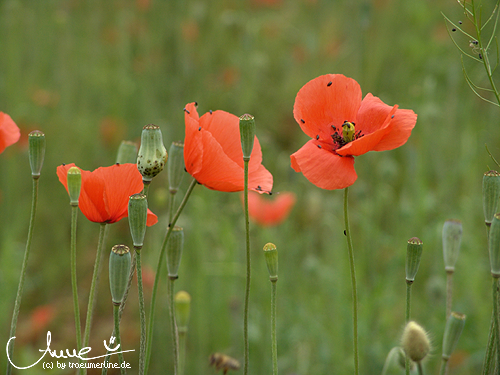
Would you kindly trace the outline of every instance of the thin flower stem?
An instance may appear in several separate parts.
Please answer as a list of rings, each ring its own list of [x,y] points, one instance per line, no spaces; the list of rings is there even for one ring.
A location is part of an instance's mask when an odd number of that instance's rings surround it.
[[[117,305],[113,304],[114,320],[114,329],[116,341],[116,347],[120,346],[121,344],[120,331],[119,327],[120,323],[119,311],[120,305]],[[121,374],[124,375],[126,374],[126,370],[124,366],[123,368],[124,358],[123,354],[120,350],[118,353]]]
[[[499,321],[499,310],[498,306],[499,302],[499,293],[498,289],[499,285],[497,277],[493,277],[492,287],[493,305],[493,313],[495,324],[496,346],[496,359],[495,366],[498,370],[500,367],[500,347],[498,339],[500,337],[499,326],[500,328]]]
[[[445,272],[447,273],[446,294],[446,320],[450,316],[452,307],[452,302],[453,282],[453,276],[454,272],[452,270]]]
[[[411,287],[413,283],[412,281],[406,280],[406,300],[405,319],[405,323],[407,323],[410,321],[411,311]],[[406,375],[410,375],[410,359],[407,354],[406,356],[405,354],[405,371]]]
[[[174,227],[192,192],[197,183],[196,179],[193,179],[177,211],[169,225],[161,248],[157,266],[154,284],[151,299],[151,304],[147,336],[145,367],[145,374],[149,373],[148,372],[151,353],[151,347],[153,335],[154,321],[154,313],[156,302],[156,296],[158,288],[160,273],[162,265],[163,265],[166,247],[167,242]]]
[[[169,310],[171,330],[173,347],[174,365],[174,375],[178,375],[179,361],[179,350],[178,333],[176,321],[175,317],[174,304],[174,287],[175,277],[169,277],[168,286],[168,292]]]
[[[353,330],[354,370],[354,374],[357,375],[359,374],[358,345],[358,311],[357,294],[356,277],[353,248],[349,224],[348,207],[348,186],[344,190],[344,209],[345,229],[345,233],[347,241],[349,257],[351,278],[352,287],[353,309]]]
[[[440,371],[439,375],[445,375],[447,373],[448,363],[448,359],[442,358],[441,367],[440,366]]]
[[[418,375],[424,375],[424,371],[421,360],[420,362],[417,362],[417,365]]]
[[[17,292],[11,323],[9,339],[16,336],[17,324],[25,281],[28,260],[30,252],[32,240],[33,230],[37,206],[38,196],[38,177],[32,179],[32,204],[26,245]],[[12,359],[14,348],[14,339],[7,350],[8,358]],[[6,374],[10,375],[12,371],[12,364],[10,360],[7,360],[7,365]]]
[[[79,305],[77,284],[76,263],[76,234],[78,211],[78,205],[76,205],[71,207],[71,248],[70,252],[71,262],[71,272],[72,288],[74,311],[75,318],[76,338],[76,343],[77,351],[79,352],[81,348],[82,342],[81,326]],[[84,373],[84,369],[80,367],[79,373],[82,374]],[[79,357],[79,363],[81,363],[81,359]]]
[[[244,328],[243,326],[244,334],[244,375],[248,375],[249,359],[248,325],[249,305],[250,284],[251,278],[251,261],[249,227],[248,198],[248,190],[249,158],[247,159],[244,158],[244,195],[245,217],[246,245],[246,287],[245,291],[244,314]]]
[[[277,354],[277,346],[276,323],[276,307],[277,285],[277,280],[272,280],[271,283],[272,287],[271,296],[271,328],[272,350],[273,371],[273,375],[278,375]]]
[[[135,247],[136,268],[137,276],[138,291],[139,301],[140,325],[140,342],[139,365],[139,375],[143,375],[145,368],[146,342],[146,324],[145,309],[143,287],[142,277],[141,256],[141,247]]]
[[[169,221],[171,221],[173,217],[174,213],[174,206],[175,198],[175,194],[170,193],[169,196]]]
[[[178,330],[179,346],[179,360],[178,375],[184,375],[185,364],[186,350],[186,339],[187,331],[185,330]]]
[[[496,326],[493,312],[492,315],[489,336],[485,356],[483,363],[483,368],[482,375],[489,375],[492,370],[493,361],[495,357],[497,341],[496,334]]]
[[[143,189],[142,194],[146,195],[147,196],[148,196],[149,190],[150,182],[147,182],[147,183],[143,181]]]

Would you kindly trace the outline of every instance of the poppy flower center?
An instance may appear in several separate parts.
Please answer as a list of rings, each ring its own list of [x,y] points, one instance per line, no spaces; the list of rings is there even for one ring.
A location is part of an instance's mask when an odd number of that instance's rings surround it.
[[[354,122],[345,121],[342,125],[342,132],[340,135],[340,128],[338,128],[334,125],[331,126],[334,132],[331,136],[334,143],[340,148],[346,145],[346,144],[364,136],[360,130],[356,132]]]

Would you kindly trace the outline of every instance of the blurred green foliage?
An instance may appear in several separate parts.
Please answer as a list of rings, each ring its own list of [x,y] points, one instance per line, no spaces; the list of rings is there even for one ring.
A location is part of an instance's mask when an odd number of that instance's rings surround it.
[[[499,109],[478,99],[468,88],[461,70],[460,55],[449,38],[441,12],[468,27],[459,4],[451,1],[343,0],[212,0],[44,0],[3,0],[0,4],[0,110],[10,114],[23,131],[23,139],[0,155],[0,192],[0,344],[6,344],[24,247],[31,196],[26,133],[37,128],[46,133],[47,151],[41,177],[39,208],[14,354],[20,362],[39,357],[38,349],[45,348],[46,330],[52,330],[52,349],[75,348],[69,265],[70,202],[55,173],[57,165],[74,162],[87,171],[114,163],[117,147],[123,139],[139,141],[143,124],[153,123],[161,127],[167,148],[170,142],[183,139],[185,103],[198,101],[200,114],[217,109],[254,115],[266,167],[274,174],[275,191],[294,191],[299,199],[288,221],[276,228],[252,226],[253,268],[250,320],[250,373],[263,374],[271,370],[270,315],[270,287],[261,247],[271,240],[279,249],[278,316],[278,356],[282,374],[340,374],[352,372],[351,296],[346,244],[343,234],[342,191],[321,191],[290,168],[289,156],[308,140],[291,116],[296,92],[309,80],[326,73],[342,73],[359,81],[364,94],[371,92],[389,104],[412,109],[420,116],[408,144],[394,151],[363,155],[355,160],[359,178],[350,193],[351,220],[359,286],[361,373],[379,374],[388,351],[397,344],[404,324],[405,283],[404,266],[407,239],[416,235],[424,241],[424,252],[413,290],[412,317],[432,333],[434,351],[426,366],[436,374],[445,322],[445,278],[441,246],[441,227],[447,218],[461,219],[464,230],[461,254],[456,267],[453,309],[468,315],[457,353],[450,361],[453,374],[477,374],[481,366],[491,315],[490,277],[481,202],[482,173],[495,166],[483,148],[486,142],[494,155],[500,155]],[[186,233],[185,250],[176,287],[192,294],[192,313],[188,336],[186,374],[211,374],[207,359],[215,350],[242,359],[242,310],[244,290],[244,228],[240,195],[215,192],[197,186],[179,223]],[[153,276],[160,244],[167,226],[167,177],[161,174],[152,182],[150,208],[161,217],[160,223],[148,231],[143,252],[146,278]],[[78,272],[81,309],[85,312],[99,227],[80,215],[78,233]],[[166,300],[166,282],[161,285],[150,373],[162,373],[173,366]],[[102,280],[90,346],[98,353],[112,331],[112,309],[107,283]],[[122,324],[123,349],[139,349],[137,291],[133,286]],[[131,241],[125,219],[111,227],[108,246]],[[41,305],[49,305],[54,318],[42,331],[35,329],[36,310]],[[472,77],[485,84],[482,66],[466,63]],[[124,357],[137,369],[137,354]],[[493,2],[484,1],[484,14],[492,10]],[[190,178],[186,175],[179,196],[185,191]],[[459,37],[457,42],[467,49],[469,41]],[[145,280],[147,307],[151,290]],[[0,369],[5,367],[6,357],[0,356]]]

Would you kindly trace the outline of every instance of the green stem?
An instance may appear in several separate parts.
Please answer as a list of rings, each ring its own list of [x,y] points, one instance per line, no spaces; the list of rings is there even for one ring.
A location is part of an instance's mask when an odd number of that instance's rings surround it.
[[[143,189],[142,194],[146,195],[147,196],[148,196],[149,188],[151,181],[147,182],[144,182],[143,180]]]
[[[424,372],[421,360],[420,362],[417,362],[416,366],[417,364],[418,375],[424,375]]]
[[[495,323],[496,349],[496,356],[495,367],[500,370],[500,349],[499,340],[500,336],[499,327],[500,327],[499,322],[499,317],[498,300],[499,296],[498,285],[498,277],[493,277],[492,287],[493,303],[493,314]]]
[[[174,287],[175,277],[169,277],[168,288],[168,292],[169,310],[171,330],[173,347],[174,363],[174,375],[178,375],[179,359],[179,348],[177,327],[176,323],[174,307]]]
[[[495,357],[497,341],[496,334],[497,328],[496,330],[496,325],[495,321],[494,314],[492,313],[490,329],[487,346],[485,356],[483,363],[483,368],[482,375],[487,375],[491,374],[493,361]]]
[[[151,299],[151,307],[150,311],[147,338],[145,368],[145,374],[149,373],[148,372],[151,353],[151,347],[153,335],[154,321],[154,313],[156,302],[156,298],[158,287],[161,268],[164,261],[166,246],[168,240],[170,236],[171,232],[175,225],[193,190],[197,183],[196,179],[193,179],[177,211],[169,225],[161,248],[157,266],[154,284]]]
[[[349,257],[351,278],[352,287],[353,309],[353,337],[354,365],[355,375],[359,375],[358,345],[358,310],[357,295],[356,276],[355,269],[354,256],[351,236],[349,224],[348,207],[348,186],[344,190],[344,208],[345,230],[347,241]]]
[[[17,322],[19,314],[27,268],[27,265],[31,247],[33,231],[38,199],[38,177],[33,177],[32,181],[32,202],[28,233],[24,256],[21,271],[15,303],[11,323],[9,339],[15,337],[17,328]],[[14,348],[14,342],[13,340],[8,349],[8,358],[12,360]],[[12,370],[12,365],[10,360],[7,360],[7,365],[6,374],[10,375]]]
[[[246,287],[245,291],[244,314],[244,375],[248,375],[249,359],[249,351],[248,328],[249,302],[250,287],[251,275],[251,260],[250,245],[249,224],[248,201],[248,186],[249,164],[249,158],[247,159],[244,158],[244,195],[245,217],[246,245]]]
[[[413,281],[406,280],[406,299],[405,320],[406,324],[410,321],[411,309],[411,287],[413,283]],[[405,371],[406,375],[410,375],[410,359],[407,354],[406,356],[405,354]]]
[[[145,368],[146,341],[146,324],[145,309],[143,287],[142,277],[141,256],[141,247],[135,247],[136,268],[137,276],[138,289],[139,301],[140,323],[140,343],[139,366],[139,375],[143,375]]]
[[[116,345],[117,347],[121,345],[120,331],[119,327],[120,323],[119,310],[120,305],[117,305],[113,304],[114,320],[114,327],[116,341]],[[121,374],[124,375],[126,374],[126,370],[124,366],[123,368],[124,359],[123,352],[122,354],[121,349],[118,353],[120,368]]]
[[[81,328],[80,313],[78,295],[77,285],[76,262],[76,234],[78,211],[78,205],[76,205],[71,207],[71,251],[70,249],[71,257],[71,272],[72,288],[74,311],[75,320],[76,336],[76,342],[77,351],[79,352],[81,348],[82,343]],[[80,374],[84,374],[84,370],[82,367],[79,371]],[[79,359],[79,364],[83,361]]]
[[[453,281],[453,273],[455,273],[451,270],[450,269],[447,273],[446,294],[446,320],[450,316],[452,307],[452,301]]]
[[[277,352],[277,346],[276,323],[276,307],[277,285],[277,280],[272,280],[271,283],[272,287],[271,298],[271,331],[272,349],[273,371],[273,375],[278,375]]]
[[[442,358],[442,360],[440,370],[440,375],[445,375],[447,372],[448,359]]]
[[[179,344],[179,360],[178,375],[184,375],[185,364],[186,350],[186,338],[187,332],[186,328],[182,329],[178,328]]]
[[[175,198],[175,194],[170,193],[169,196],[169,221],[171,221],[173,217],[174,213],[174,206]]]

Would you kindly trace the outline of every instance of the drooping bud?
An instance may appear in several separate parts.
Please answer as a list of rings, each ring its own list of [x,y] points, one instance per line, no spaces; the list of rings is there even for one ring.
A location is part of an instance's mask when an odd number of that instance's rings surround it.
[[[444,224],[442,234],[443,250],[445,269],[448,272],[454,272],[455,265],[458,258],[460,247],[462,235],[462,223],[457,220],[447,220]]]
[[[137,161],[137,147],[136,143],[129,141],[124,141],[126,140],[122,141],[119,147],[117,155],[116,163],[122,164],[129,163],[136,163]]]
[[[409,321],[406,325],[403,333],[401,341],[401,345],[406,354],[411,360],[415,362],[419,362],[424,359],[429,352],[431,348],[430,341],[427,334],[423,328],[414,321]]]
[[[81,172],[79,168],[73,166],[68,170],[67,175],[67,182],[68,192],[70,199],[70,206],[78,206],[79,202],[79,198],[81,189]]]
[[[173,228],[167,243],[166,255],[167,263],[168,275],[170,279],[178,279],[178,271],[180,264],[182,253],[184,241],[184,235],[183,228],[176,226]]]
[[[112,302],[117,305],[121,304],[126,291],[130,271],[131,261],[131,257],[129,249],[126,245],[115,245],[112,249],[109,260],[109,278]]]
[[[250,160],[250,158],[253,148],[256,130],[255,121],[253,116],[249,114],[245,114],[239,117],[239,121],[240,135],[243,154],[243,160]]]
[[[190,315],[190,310],[191,296],[185,291],[180,291],[176,293],[174,300],[175,308],[176,320],[179,332],[187,332],[189,319]]]
[[[405,354],[402,348],[398,346],[391,349],[386,358],[382,372],[382,375],[401,375],[403,370],[405,369]],[[415,362],[410,362],[410,371],[413,367]]]
[[[496,171],[492,170],[484,173],[482,185],[483,199],[483,210],[486,224],[488,227],[491,223],[494,215],[497,211],[498,202],[500,197],[500,174]]]
[[[406,265],[405,270],[406,268],[406,281],[409,283],[413,283],[414,280],[419,267],[421,257],[423,248],[423,243],[418,237],[414,237],[408,240],[407,248]]]
[[[146,230],[148,204],[146,195],[139,193],[138,194],[134,194],[129,197],[128,214],[128,218],[130,230],[133,242],[135,248],[142,248]]]
[[[459,313],[455,312],[451,312],[451,313],[447,320],[443,340],[443,348],[442,359],[448,360],[455,349],[465,324],[466,315]]]
[[[354,123],[347,121],[345,121],[342,126],[343,128],[343,138],[346,143],[349,142],[353,141],[355,137],[355,127]]]
[[[184,160],[184,144],[181,142],[173,142],[169,149],[169,157],[167,165],[169,184],[169,190],[171,194],[176,194],[178,190],[184,174],[185,163]]]
[[[500,278],[500,213],[495,214],[491,223],[490,231],[489,236],[489,251],[491,272],[492,276],[496,278]]]
[[[160,128],[152,123],[143,127],[143,130],[141,136],[141,143],[137,159],[137,167],[142,176],[145,183],[149,183],[156,175],[162,171],[166,163],[168,155],[166,149],[163,144],[162,135]]]
[[[263,248],[268,269],[270,277],[270,280],[274,282],[278,280],[278,252],[276,246],[272,243],[267,243]]]
[[[46,145],[45,136],[40,130],[36,130],[29,133],[28,137],[29,141],[29,158],[32,175],[33,179],[38,179],[43,165]]]

